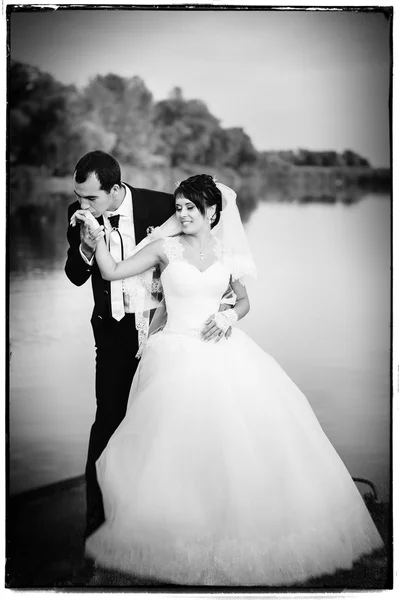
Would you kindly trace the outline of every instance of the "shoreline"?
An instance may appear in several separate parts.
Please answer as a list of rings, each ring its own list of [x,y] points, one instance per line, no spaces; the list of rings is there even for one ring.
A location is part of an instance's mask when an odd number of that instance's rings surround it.
[[[119,582],[111,572],[99,569],[93,581],[82,585],[78,575],[82,560],[84,543],[83,539],[85,519],[85,489],[83,476],[78,476],[8,498],[6,526],[7,538],[5,587],[13,589],[49,589],[105,587],[125,587],[129,589],[139,588],[143,591],[143,584],[136,581],[129,581],[122,577]],[[392,579],[391,551],[392,543],[392,519],[390,505],[384,502],[372,515],[386,546],[383,551],[361,560],[349,571],[342,571],[310,581],[308,586],[301,586],[300,591],[309,590],[320,590],[345,588],[350,589],[389,589]],[[149,590],[161,589],[160,584],[149,582]]]

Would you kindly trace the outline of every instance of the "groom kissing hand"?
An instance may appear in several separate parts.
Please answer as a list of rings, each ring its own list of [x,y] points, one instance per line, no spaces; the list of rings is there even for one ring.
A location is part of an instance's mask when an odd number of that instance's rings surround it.
[[[148,227],[162,225],[175,211],[174,195],[135,187],[121,181],[121,169],[114,157],[102,151],[93,151],[82,157],[76,165],[73,178],[74,192],[77,200],[68,208],[68,219],[69,225],[67,235],[69,245],[65,270],[68,277],[73,284],[80,286],[91,278],[94,305],[91,319],[96,349],[96,372],[95,376],[96,412],[90,435],[85,473],[87,510],[85,538],[102,524],[105,518],[101,493],[97,480],[95,463],[105,448],[110,438],[125,416],[132,380],[137,367],[138,338],[135,323],[135,306],[131,299],[123,294],[122,282],[110,282],[103,280],[96,263],[94,254],[98,240],[104,236],[111,253],[117,261],[127,258],[132,254],[135,247],[146,235]],[[80,208],[90,213],[87,222],[74,227],[70,223],[71,217]],[[94,230],[90,224],[93,216],[98,222],[98,228]]]

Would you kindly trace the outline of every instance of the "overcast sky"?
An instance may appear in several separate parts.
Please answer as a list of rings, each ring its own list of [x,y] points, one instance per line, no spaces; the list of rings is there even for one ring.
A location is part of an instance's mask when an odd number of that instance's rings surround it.
[[[388,113],[390,65],[389,23],[381,13],[336,11],[327,12],[246,10],[209,11],[187,10],[59,10],[55,11],[12,13],[10,23],[11,58],[37,66],[63,82],[82,86],[97,74],[115,73],[128,77],[140,75],[157,100],[165,98],[174,86],[180,86],[186,98],[200,98],[225,127],[239,126],[244,128],[258,150],[303,148],[342,151],[349,148],[365,156],[376,166],[389,166],[389,117]]]

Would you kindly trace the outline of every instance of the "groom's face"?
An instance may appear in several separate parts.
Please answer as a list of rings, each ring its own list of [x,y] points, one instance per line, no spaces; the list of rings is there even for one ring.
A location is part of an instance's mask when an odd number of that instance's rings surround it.
[[[74,191],[80,204],[82,209],[87,210],[96,218],[104,214],[109,208],[113,202],[113,196],[112,191],[108,193],[100,188],[100,183],[95,174],[91,173],[84,183],[77,183],[74,178]]]

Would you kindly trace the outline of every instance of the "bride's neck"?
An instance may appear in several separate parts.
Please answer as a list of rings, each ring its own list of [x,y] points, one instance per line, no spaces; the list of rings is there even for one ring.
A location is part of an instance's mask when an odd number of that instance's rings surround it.
[[[211,240],[213,236],[211,231],[209,227],[207,227],[203,229],[199,229],[201,230],[194,233],[185,233],[184,235],[188,237],[190,240],[199,242],[200,243],[204,242],[204,244],[207,240]]]
[[[190,234],[184,234],[184,236],[188,238],[192,241],[194,241],[200,244],[205,244],[206,242],[211,240],[213,236],[210,229],[207,229],[207,230],[194,233]]]

